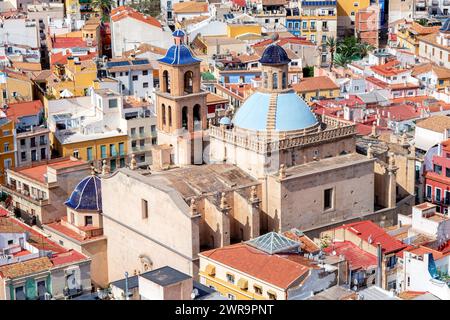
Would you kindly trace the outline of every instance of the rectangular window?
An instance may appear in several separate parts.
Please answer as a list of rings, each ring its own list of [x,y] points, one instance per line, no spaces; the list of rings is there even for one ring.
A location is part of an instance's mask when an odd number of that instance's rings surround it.
[[[426,198],[431,199],[432,197],[432,187],[429,185],[427,185],[426,188]]]
[[[235,295],[234,295],[230,293],[227,295],[227,296],[229,300],[235,300],[236,299]]]
[[[446,177],[450,177],[450,168],[446,168]]]
[[[110,170],[113,171],[116,169],[116,159],[111,159],[110,162]]]
[[[45,145],[46,144],[45,137],[46,136],[40,136],[39,139],[40,141],[40,145]]]
[[[440,202],[441,200],[441,189],[439,188],[435,188],[435,198],[436,202]]]
[[[131,136],[135,136],[136,134],[136,128],[131,128],[130,133]]]
[[[4,143],[4,152],[8,152],[9,150],[9,143]]]
[[[333,189],[331,188],[324,190],[324,210],[328,210],[333,208]]]
[[[5,169],[10,169],[12,165],[12,161],[9,157],[8,159],[5,159],[4,162],[4,169],[7,170]]]
[[[37,161],[37,154],[36,150],[32,150],[31,153],[31,160],[33,161]]]
[[[101,145],[100,150],[101,148],[101,157],[102,159],[107,157],[106,150],[106,145]]]
[[[92,226],[93,222],[92,216],[85,216],[85,226]]]
[[[442,173],[442,166],[440,165],[434,164],[433,169],[433,170],[436,174],[441,175]]]
[[[143,84],[143,88],[148,88],[149,87],[148,82],[144,82]]]
[[[23,286],[19,287],[16,287],[14,290],[15,296],[15,300],[26,300],[26,298],[24,288]]]
[[[143,139],[139,140],[139,143],[140,147],[144,147],[145,145],[145,141],[146,140]]]
[[[144,127],[139,127],[139,133],[141,136],[144,135],[145,129]]]
[[[125,158],[120,158],[120,168],[126,167],[125,166]]]
[[[146,76],[147,74],[148,76],[148,70],[143,70],[142,75]]]
[[[276,294],[271,292],[269,292],[267,293],[269,300],[276,300]]]
[[[26,161],[27,157],[26,156],[26,152],[21,152],[21,161]]]
[[[35,137],[32,137],[30,140],[30,147],[36,147],[36,144]]]
[[[21,139],[20,141],[20,145],[23,146],[27,145],[26,144],[26,140],[25,139]]]
[[[111,157],[113,157],[117,156],[117,152],[115,144],[110,144],[110,153]]]
[[[148,204],[147,200],[143,199],[141,201],[141,207],[142,219],[147,219],[148,217]]]
[[[262,292],[262,287],[258,286],[259,285],[254,285],[254,292],[257,294],[262,295],[263,291]]]
[[[45,160],[47,158],[46,155],[46,148],[41,148],[40,160]]]
[[[444,196],[444,203],[445,205],[449,205],[450,203],[450,191],[446,190],[445,189]]]
[[[119,144],[119,155],[121,155],[121,156],[125,155],[124,147],[124,143],[122,142],[120,143]]]
[[[79,158],[79,151],[78,150],[74,150],[73,153],[73,157],[78,158]]]
[[[109,104],[109,108],[117,108],[117,99],[110,99],[108,103]]]
[[[89,161],[93,160],[93,149],[92,147],[88,147],[87,150],[87,160]]]
[[[234,275],[227,273],[226,276],[227,281],[230,283],[234,284],[235,279],[234,276]]]
[[[132,81],[137,81],[138,80],[138,76],[137,75],[133,75],[132,77]]]

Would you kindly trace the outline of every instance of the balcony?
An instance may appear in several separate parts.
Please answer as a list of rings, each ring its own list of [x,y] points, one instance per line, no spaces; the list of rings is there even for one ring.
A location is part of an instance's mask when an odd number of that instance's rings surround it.
[[[46,199],[32,195],[30,195],[29,191],[22,189],[18,189],[13,185],[9,184],[2,186],[2,190],[5,192],[21,198],[26,200],[38,206],[44,206],[49,204],[48,199]]]

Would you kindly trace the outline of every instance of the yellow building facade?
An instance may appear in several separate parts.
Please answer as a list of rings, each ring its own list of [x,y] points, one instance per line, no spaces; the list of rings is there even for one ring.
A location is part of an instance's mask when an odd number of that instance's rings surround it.
[[[362,9],[366,9],[370,4],[370,0],[357,0],[353,1],[345,0],[337,0],[337,12],[338,32],[338,36],[349,35],[351,34],[345,31],[354,29],[356,13]]]
[[[11,72],[6,73],[2,72],[1,75],[2,81],[0,81],[0,89],[2,92],[0,95],[0,102],[2,106],[7,103],[23,102],[28,101],[33,101],[33,96],[34,86],[31,80],[24,75]]]
[[[91,60],[81,61],[77,61],[73,58],[69,58],[67,63],[60,72],[63,74],[57,75],[56,81],[48,83],[48,90],[51,95],[57,99],[62,98],[61,94],[66,90],[70,92],[72,96],[85,96],[89,88],[99,89],[99,84],[97,80],[97,68],[95,62]]]
[[[13,121],[3,117],[0,121],[0,175],[1,173],[0,183],[4,184],[6,182],[5,175],[6,169],[11,169],[15,167],[15,159],[14,136],[14,132],[15,126]]]
[[[72,156],[82,160],[95,162],[103,159],[107,160],[108,165],[113,169],[120,166],[124,165],[126,156],[128,153],[128,136],[125,134],[102,138],[96,138],[70,143],[63,143],[62,145],[53,132],[50,137],[50,140],[54,150],[57,151],[58,155],[63,157]]]

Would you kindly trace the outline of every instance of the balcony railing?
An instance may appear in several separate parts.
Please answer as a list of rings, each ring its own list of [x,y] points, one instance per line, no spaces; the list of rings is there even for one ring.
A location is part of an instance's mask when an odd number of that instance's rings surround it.
[[[4,192],[9,193],[27,200],[34,204],[39,206],[43,206],[48,204],[48,199],[46,199],[32,195],[29,194],[29,191],[16,189],[16,187],[12,185],[4,185],[2,188]]]

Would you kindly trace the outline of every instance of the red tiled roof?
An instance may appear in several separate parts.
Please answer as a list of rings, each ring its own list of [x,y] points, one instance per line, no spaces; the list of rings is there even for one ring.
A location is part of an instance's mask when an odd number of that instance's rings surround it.
[[[394,76],[401,73],[408,71],[399,67],[400,63],[400,61],[396,60],[392,60],[382,65],[372,66],[371,69],[378,74],[380,74],[384,76]]]
[[[296,92],[307,92],[319,90],[332,90],[339,89],[339,87],[332,79],[327,76],[319,76],[317,77],[313,77],[303,78],[300,82],[300,83],[293,84],[292,87]]]
[[[351,270],[366,269],[370,268],[377,265],[377,260],[376,256],[369,253],[363,250],[350,241],[344,241],[342,242],[334,242],[323,250],[327,253],[331,253],[335,251],[337,255],[344,255],[349,264]]]
[[[271,255],[242,243],[240,243],[221,248],[201,252],[200,255],[261,280],[267,282],[280,288],[287,289],[297,280],[309,272],[309,268],[301,264],[277,255]]]
[[[149,16],[146,16],[130,7],[126,6],[120,6],[120,7],[113,9],[111,13],[111,17],[112,21],[116,22],[128,17],[129,17],[156,27],[160,28],[162,27],[159,21],[153,17]]]
[[[64,55],[62,52],[58,52],[50,55],[50,61],[51,65],[60,64],[67,64],[67,58],[73,55],[69,54]],[[80,55],[76,57],[78,57],[80,61],[84,61],[93,59],[93,58],[97,57],[97,52],[92,52],[85,55]]]
[[[349,224],[345,224],[335,229],[337,230],[342,228],[353,233],[366,242],[371,237],[372,245],[376,246],[377,243],[380,243],[383,251],[386,253],[396,252],[408,246],[386,233],[386,231],[377,225],[373,222],[369,220],[365,220],[363,221],[357,222]]]
[[[87,256],[79,252],[72,249],[69,250],[65,252],[54,254],[50,259],[54,266],[59,266],[89,259]]]
[[[232,0],[232,3],[238,6],[242,7],[246,7],[246,1],[244,0]]]
[[[12,120],[16,122],[17,122],[19,117],[20,118],[26,116],[37,115],[43,108],[42,102],[40,100],[36,100],[34,101],[26,102],[22,102],[10,104],[8,104],[8,108],[4,111],[8,119]]]
[[[94,47],[97,45],[93,42],[92,46],[88,46],[86,41],[85,41],[80,37],[55,37],[57,38],[52,38],[52,48],[74,48],[72,47],[87,48]]]
[[[23,175],[33,180],[37,181],[41,183],[45,183],[45,176],[44,176],[47,172],[47,168],[50,167],[55,169],[59,169],[66,168],[83,164],[87,162],[80,160],[73,160],[69,158],[61,158],[61,160],[57,159],[53,160],[49,163],[45,161],[39,164],[39,163],[31,167],[27,167],[12,169],[14,171]]]
[[[358,135],[369,135],[372,131],[372,126],[360,123],[357,123],[356,127]]]

